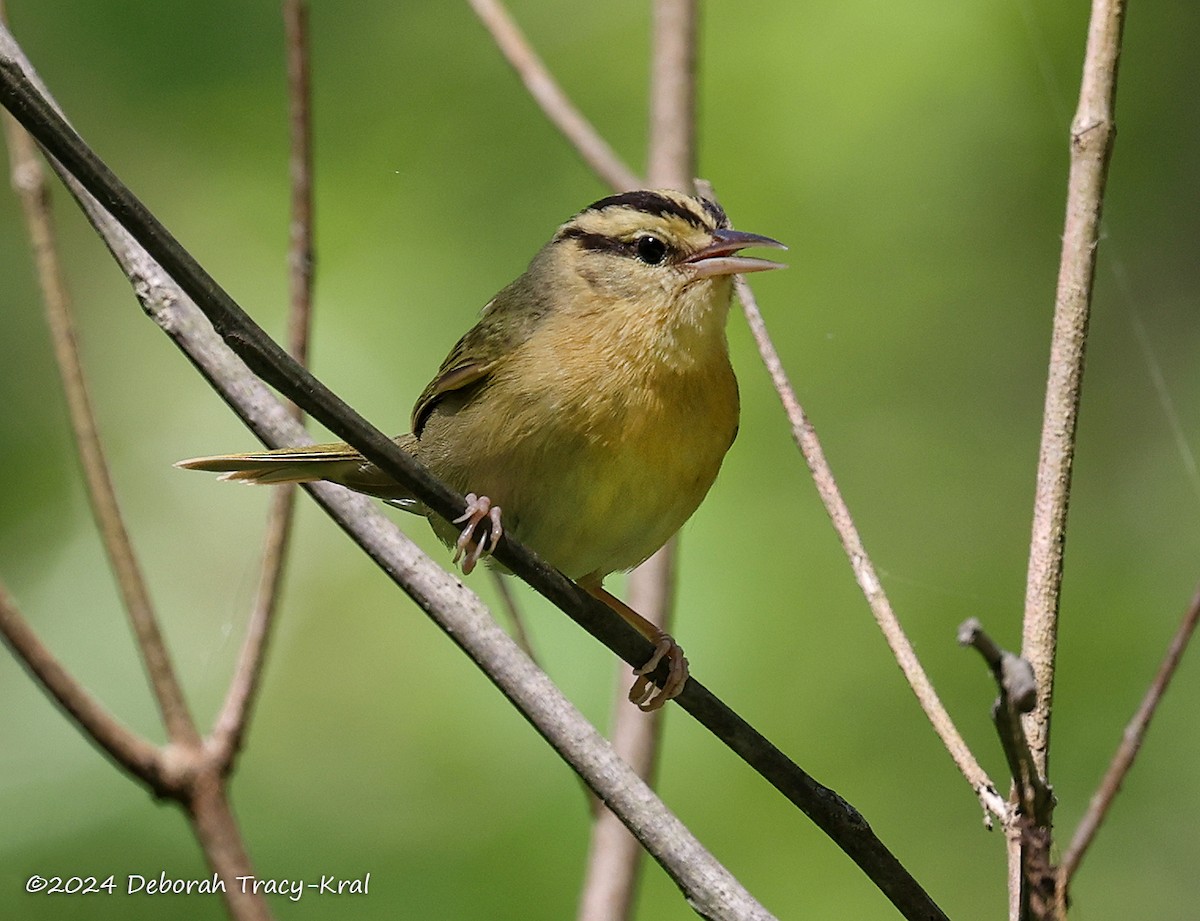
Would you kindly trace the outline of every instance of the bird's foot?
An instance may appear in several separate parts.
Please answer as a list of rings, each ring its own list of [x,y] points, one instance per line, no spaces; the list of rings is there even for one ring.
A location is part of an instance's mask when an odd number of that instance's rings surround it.
[[[689,677],[688,661],[681,648],[669,634],[607,591],[600,585],[600,580],[594,574],[579,580],[579,586],[609,607],[655,646],[654,654],[643,666],[633,670],[637,677],[628,695],[630,701],[646,712],[657,710],[681,693]],[[651,676],[665,657],[668,663],[668,675],[661,690],[657,689]]]
[[[464,514],[453,520],[455,524],[466,523],[455,544],[456,550],[453,560],[456,564],[462,557],[462,572],[469,575],[481,558],[493,552],[503,534],[503,528],[501,522],[501,508],[493,505],[488,497],[469,493],[466,497],[466,507]],[[474,538],[475,530],[485,519],[491,522],[490,532],[477,542]]]
[[[629,700],[645,712],[657,710],[681,693],[689,677],[688,661],[681,648],[670,635],[659,631],[655,652],[647,663],[633,672],[637,677],[629,693]],[[650,676],[665,657],[668,662],[668,675],[661,690],[657,689]]]

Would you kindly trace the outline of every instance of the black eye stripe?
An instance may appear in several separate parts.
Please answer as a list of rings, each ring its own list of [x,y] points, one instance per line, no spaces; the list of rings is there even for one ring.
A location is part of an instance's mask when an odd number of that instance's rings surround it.
[[[650,236],[645,234],[639,236],[632,240],[623,239],[604,234],[586,231],[577,227],[569,227],[561,233],[559,240],[576,239],[582,248],[593,251],[608,252],[632,258],[642,258],[639,254],[639,244]],[[664,256],[655,265],[667,261],[669,256],[673,251],[673,247],[656,237],[652,237],[662,243]]]
[[[621,254],[629,254],[631,250],[630,243],[608,235],[585,231],[578,227],[568,227],[560,234],[560,239],[576,239],[582,248],[594,251],[606,251]]]

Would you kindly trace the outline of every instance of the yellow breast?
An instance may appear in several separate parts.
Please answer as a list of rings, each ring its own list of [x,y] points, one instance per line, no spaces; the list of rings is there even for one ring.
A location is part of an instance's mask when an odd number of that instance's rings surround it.
[[[421,435],[419,457],[458,490],[487,495],[502,509],[506,528],[570,577],[599,576],[633,567],[658,549],[692,514],[709,489],[737,430],[738,395],[723,332],[678,344],[674,352],[661,341],[641,342],[619,318],[586,324],[551,318],[499,368],[478,397],[451,415],[434,412]]]

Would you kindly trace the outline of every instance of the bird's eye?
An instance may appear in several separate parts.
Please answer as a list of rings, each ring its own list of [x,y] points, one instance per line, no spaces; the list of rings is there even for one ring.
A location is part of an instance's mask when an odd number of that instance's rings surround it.
[[[666,244],[656,236],[645,235],[638,238],[635,243],[635,249],[638,260],[650,265],[656,265],[661,264],[666,256],[667,250]]]

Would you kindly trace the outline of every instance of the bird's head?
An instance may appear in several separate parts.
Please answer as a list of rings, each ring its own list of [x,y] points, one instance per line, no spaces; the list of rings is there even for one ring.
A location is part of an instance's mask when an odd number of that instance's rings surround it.
[[[538,259],[555,279],[557,289],[572,292],[559,306],[582,315],[613,311],[629,320],[654,321],[659,328],[699,327],[723,329],[734,275],[784,267],[776,262],[740,255],[741,250],[751,247],[787,248],[771,238],[732,229],[722,208],[711,200],[669,190],[637,190],[606,197],[588,206],[559,228]]]

